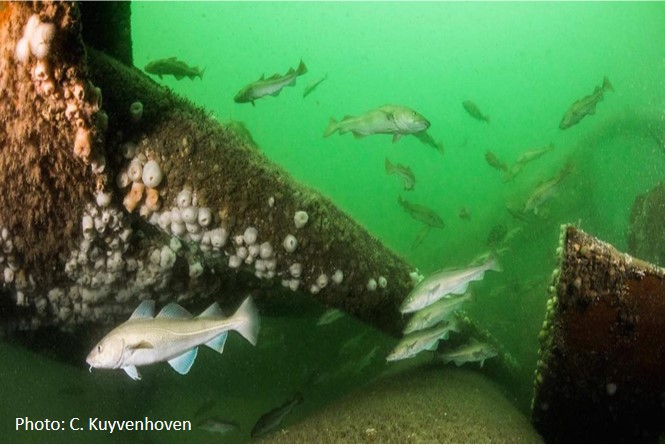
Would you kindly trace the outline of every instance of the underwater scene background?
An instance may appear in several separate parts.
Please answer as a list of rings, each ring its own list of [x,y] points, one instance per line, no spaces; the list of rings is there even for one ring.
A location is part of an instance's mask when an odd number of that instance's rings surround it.
[[[474,300],[463,307],[475,324],[493,334],[518,364],[520,381],[504,391],[521,412],[528,414],[541,329],[561,223],[575,223],[621,250],[627,250],[627,230],[634,198],[663,180],[665,147],[650,131],[662,121],[665,102],[665,7],[662,3],[246,2],[132,2],[132,34],[135,66],[141,68],[153,60],[174,57],[205,70],[201,79],[152,78],[201,106],[219,120],[247,130],[262,152],[301,182],[320,191],[425,275],[446,267],[467,267],[479,254],[499,249],[502,270],[472,285]],[[249,442],[252,425],[263,414],[300,394],[303,399],[285,421],[296,422],[338,397],[360,388],[381,374],[428,362],[432,356],[426,352],[411,360],[386,365],[385,358],[398,341],[349,317],[321,327],[316,322],[325,309],[316,303],[294,298],[292,305],[266,306],[258,345],[254,349],[235,335],[223,355],[200,349],[198,362],[187,376],[178,376],[165,364],[145,368],[142,382],[133,383],[122,372],[86,371],[82,352],[80,365],[67,365],[5,344],[0,348],[11,361],[1,366],[12,415],[21,411],[37,418],[59,412],[63,418],[94,412],[104,417],[190,419],[196,422],[212,417],[237,424],[228,432],[127,432],[110,437],[104,433],[10,433],[9,441],[174,442]],[[362,114],[386,103],[411,107],[430,120],[429,134],[444,146],[442,151],[407,135],[395,143],[385,134],[359,139],[347,134],[322,137],[330,119]],[[255,105],[234,103],[233,96],[249,82],[297,67],[301,59],[309,71],[277,96],[258,99]],[[593,93],[607,77],[612,86],[592,114],[565,130],[558,128],[563,115],[575,101]],[[410,217],[398,203],[398,197],[429,207],[442,217],[446,227],[432,229],[420,240],[422,224]],[[525,151],[550,147],[554,149],[525,166],[512,180],[487,162],[488,151],[510,167]],[[535,211],[525,205],[537,187],[565,169],[571,171]],[[386,159],[410,167],[416,179],[413,190],[404,190],[401,179],[386,172]],[[489,120],[474,119],[461,104],[471,99]],[[302,89],[325,76],[325,80],[304,98]],[[25,393],[26,376],[41,385]]]

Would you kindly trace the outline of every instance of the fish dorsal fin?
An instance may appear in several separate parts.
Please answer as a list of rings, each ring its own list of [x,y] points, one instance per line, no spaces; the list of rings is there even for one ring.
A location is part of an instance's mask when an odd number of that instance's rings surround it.
[[[163,308],[155,318],[170,319],[188,319],[192,318],[192,314],[179,305],[175,303],[170,303]]]
[[[355,117],[350,115],[346,115],[342,118],[342,122],[343,121],[349,120],[354,118]]]
[[[165,60],[169,61],[177,61],[176,57],[170,57]]]
[[[277,73],[276,73],[271,76],[272,77],[267,78],[267,80],[273,80],[281,78],[282,76]]]
[[[155,303],[153,300],[146,300],[142,301],[132,314],[128,320],[148,319],[152,319],[154,317]]]
[[[265,74],[263,73],[259,79],[261,82],[261,80],[265,80]]]
[[[215,302],[212,304],[198,316],[202,317],[224,317],[224,315],[221,310],[217,302]]]
[[[197,346],[191,350],[181,355],[172,359],[168,360],[169,365],[180,374],[183,375],[187,374],[191,368],[197,356],[198,350]]]

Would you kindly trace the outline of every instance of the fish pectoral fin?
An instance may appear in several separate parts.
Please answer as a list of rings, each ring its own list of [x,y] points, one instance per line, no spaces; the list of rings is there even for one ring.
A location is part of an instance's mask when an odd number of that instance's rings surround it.
[[[123,369],[129,377],[133,380],[141,380],[141,376],[136,367],[132,365],[130,366],[124,367]]]
[[[255,102],[253,99],[251,102],[252,106],[255,106]]]
[[[127,345],[127,349],[131,350],[142,349],[153,349],[154,347],[152,344],[147,341],[143,340],[138,343],[134,345],[128,346]]]
[[[400,140],[400,139],[402,135],[398,133],[393,134],[392,143],[395,143]]]
[[[179,319],[179,320],[192,318],[192,314],[182,307],[176,303],[171,303],[162,308],[155,318],[160,319]]]
[[[227,338],[228,332],[224,332],[218,336],[209,341],[210,342],[205,343],[206,346],[212,349],[221,354],[223,353],[225,342]]]
[[[187,374],[191,368],[197,356],[198,350],[197,346],[191,350],[181,355],[172,359],[168,360],[169,365],[176,371],[180,374],[183,375]]]
[[[360,139],[365,138],[363,137],[367,136],[361,133],[356,131],[352,131],[353,134],[355,138]]]

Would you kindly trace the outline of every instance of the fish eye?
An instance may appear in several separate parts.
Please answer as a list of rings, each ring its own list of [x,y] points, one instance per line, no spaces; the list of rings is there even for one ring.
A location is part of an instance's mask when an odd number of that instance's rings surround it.
[[[101,353],[102,351],[102,345],[98,345],[97,348],[98,353]]]

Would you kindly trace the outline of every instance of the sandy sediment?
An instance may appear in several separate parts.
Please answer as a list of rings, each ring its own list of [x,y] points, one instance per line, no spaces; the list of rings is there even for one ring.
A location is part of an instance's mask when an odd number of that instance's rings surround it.
[[[542,439],[530,424],[526,416],[519,412],[495,384],[479,372],[466,369],[425,367],[381,380],[334,403],[301,422],[270,434],[259,441],[269,443],[541,443]]]

